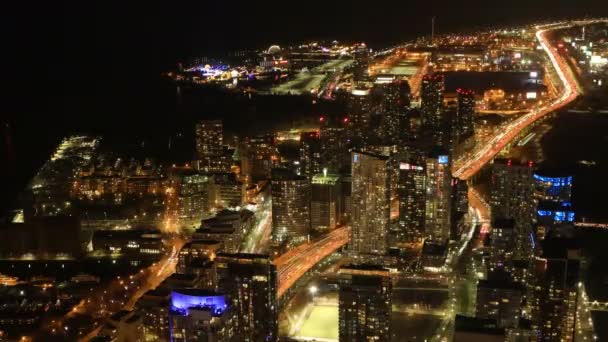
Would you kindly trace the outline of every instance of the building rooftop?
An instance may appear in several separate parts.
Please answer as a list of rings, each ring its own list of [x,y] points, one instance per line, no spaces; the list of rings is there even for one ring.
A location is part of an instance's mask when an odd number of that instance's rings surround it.
[[[515,220],[511,218],[495,218],[492,222],[492,227],[500,229],[514,229],[515,225]]]
[[[388,161],[389,157],[384,155],[379,154],[367,151],[355,150],[353,150],[352,153],[355,154],[359,154],[386,161],[387,159]]]
[[[327,184],[332,185],[336,184],[339,180],[340,176],[336,174],[318,174],[313,176],[312,180],[312,184]]]
[[[471,332],[494,335],[504,335],[504,329],[498,327],[496,320],[483,318],[471,317],[457,315],[455,319],[455,332]]]

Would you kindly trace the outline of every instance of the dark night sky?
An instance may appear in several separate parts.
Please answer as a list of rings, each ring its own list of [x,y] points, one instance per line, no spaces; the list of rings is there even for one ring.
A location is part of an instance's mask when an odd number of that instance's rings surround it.
[[[335,1],[331,0],[283,1],[272,0],[254,1],[201,1],[93,1],[69,2],[59,7],[54,1],[43,5],[20,1],[18,9],[2,10],[7,18],[1,23],[3,31],[10,33],[3,44],[9,54],[9,74],[19,86],[44,85],[50,108],[39,108],[50,114],[61,109],[66,97],[90,98],[97,96],[95,89],[109,84],[113,87],[130,90],[142,84],[141,80],[152,80],[158,77],[158,72],[189,56],[202,54],[206,51],[234,49],[245,47],[264,47],[274,43],[317,38],[331,38],[367,41],[375,47],[429,32],[430,17],[437,16],[437,32],[445,32],[493,25],[525,23],[537,19],[608,15],[608,1],[596,0],[525,0],[497,1],[480,0],[384,1]],[[28,115],[30,105],[36,107],[44,102],[36,104],[17,101],[15,112]],[[21,87],[15,87],[9,98],[20,99]],[[73,87],[83,82],[88,86]],[[105,101],[114,101],[110,95]],[[125,72],[133,77],[125,77]]]

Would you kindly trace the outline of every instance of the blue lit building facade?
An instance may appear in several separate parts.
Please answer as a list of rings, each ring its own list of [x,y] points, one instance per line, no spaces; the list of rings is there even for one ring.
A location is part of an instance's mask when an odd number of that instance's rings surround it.
[[[172,290],[169,314],[170,330],[170,341],[175,342],[204,341],[213,342],[230,341],[235,336],[234,317],[233,311],[229,305],[226,296],[222,294],[206,290],[195,289]]]
[[[538,200],[543,201],[561,202],[565,201],[569,202],[571,198],[573,176],[566,176],[552,177],[543,175],[539,173],[535,173],[533,176],[535,184],[536,194]]]
[[[545,171],[539,171],[533,174],[535,193],[535,197],[538,202],[536,216],[538,225],[537,232],[540,237],[546,234],[549,230],[557,225],[568,224],[575,222],[575,213],[572,206],[571,197],[573,180],[572,176],[559,173],[552,173]]]

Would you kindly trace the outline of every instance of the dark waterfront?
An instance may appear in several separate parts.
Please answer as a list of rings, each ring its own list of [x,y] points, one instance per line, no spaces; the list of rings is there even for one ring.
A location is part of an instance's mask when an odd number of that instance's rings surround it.
[[[222,118],[227,135],[248,136],[297,127],[312,127],[320,115],[340,111],[339,106],[332,103],[322,102],[313,103],[312,98],[304,96],[253,96],[231,93],[214,88],[194,88],[190,86],[176,86],[170,82],[159,79],[127,95],[127,90],[118,88],[102,88],[102,93],[94,98],[71,97],[64,100],[63,107],[65,111],[55,116],[48,115],[41,109],[26,115],[11,115],[3,123],[2,132],[4,136],[0,144],[0,160],[7,165],[1,169],[0,175],[9,177],[12,181],[2,193],[0,203],[1,213],[10,208],[16,197],[40,167],[50,156],[62,138],[74,134],[87,134],[103,136],[102,150],[108,150],[136,158],[153,157],[166,162],[182,162],[191,161],[194,153],[194,125],[197,120]]]
[[[557,168],[569,172],[574,176],[573,195],[573,204],[576,210],[577,220],[585,219],[593,222],[597,221],[604,222],[608,221],[608,196],[608,183],[604,182],[605,178],[608,174],[608,154],[605,150],[608,146],[608,114],[602,114],[560,113],[552,122],[552,127],[541,139],[541,144],[545,158],[544,163],[551,168]]]

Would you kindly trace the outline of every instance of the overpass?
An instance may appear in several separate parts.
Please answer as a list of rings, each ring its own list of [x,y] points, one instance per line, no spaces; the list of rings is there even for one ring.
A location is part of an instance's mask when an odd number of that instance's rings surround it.
[[[332,231],[315,241],[307,242],[300,245],[292,249],[275,259],[273,263],[277,266],[278,286],[277,294],[279,298],[301,277],[318,263],[345,245],[349,242],[350,226],[345,226]]]

